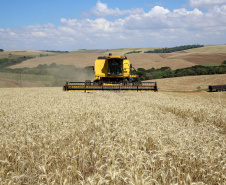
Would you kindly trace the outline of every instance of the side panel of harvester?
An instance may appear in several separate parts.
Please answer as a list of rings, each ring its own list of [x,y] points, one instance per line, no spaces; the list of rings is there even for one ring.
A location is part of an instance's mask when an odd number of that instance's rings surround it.
[[[130,64],[129,60],[125,59],[123,62],[123,76],[125,77],[129,77],[130,75]]]
[[[108,63],[107,63],[105,58],[103,58],[99,57],[95,62],[94,73],[95,71],[95,80],[100,80],[100,78],[105,77],[106,77],[108,69]]]

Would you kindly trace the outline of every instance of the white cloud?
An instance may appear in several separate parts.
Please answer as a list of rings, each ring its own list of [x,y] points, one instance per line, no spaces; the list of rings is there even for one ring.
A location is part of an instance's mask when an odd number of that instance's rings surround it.
[[[65,42],[75,42],[75,39],[71,37],[59,37],[59,40],[62,40],[63,42],[67,41]]]
[[[216,5],[221,5],[226,3],[226,0],[189,0],[190,7],[191,6],[197,8],[208,8],[212,7]]]
[[[122,47],[121,42],[125,43],[125,47],[128,47],[130,40],[133,44],[138,43],[144,43],[148,40],[161,40],[164,44],[168,39],[172,43],[173,40],[177,41],[179,38],[182,41],[189,38],[192,40],[198,39],[199,40],[203,39],[201,43],[206,42],[208,38],[216,34],[214,33],[220,32],[219,41],[222,40],[220,37],[225,34],[226,29],[225,27],[226,23],[225,6],[211,8],[207,13],[203,12],[196,8],[190,11],[184,8],[178,9],[171,11],[165,8],[158,6],[154,6],[149,12],[145,12],[138,14],[131,14],[123,19],[117,19],[113,21],[108,20],[104,18],[99,18],[94,20],[88,19],[79,20],[75,19],[62,19],[61,22],[64,26],[67,26],[81,34],[81,38],[89,38],[93,41],[92,44],[94,47],[105,40],[112,40],[112,42],[120,41],[118,47]],[[108,41],[104,44],[106,48],[106,44],[110,42]],[[202,35],[203,37],[198,36]],[[95,39],[97,42],[96,44]]]
[[[146,14],[145,15],[152,17],[157,17],[168,14],[169,13],[171,12],[169,10],[159,6],[156,6],[152,8],[151,11],[150,11]]]
[[[192,11],[189,11],[184,8],[180,8],[182,9],[175,9],[173,12],[173,14],[180,16],[195,15],[197,16],[205,14],[203,12],[196,8]]]
[[[192,44],[196,43],[205,44],[211,44],[211,42],[224,44],[226,35],[226,5],[218,6],[214,6],[208,9],[208,11],[204,12],[195,7],[193,10],[188,10],[184,8],[172,10],[159,6],[152,7],[148,12],[141,11],[135,14],[133,10],[126,10],[126,13],[118,9],[109,9],[106,4],[104,4],[98,1],[98,11],[104,13],[101,15],[113,15],[114,12],[118,15],[128,14],[126,17],[114,20],[105,18],[88,19],[69,19],[61,18],[59,27],[52,24],[39,25],[21,26],[17,29],[5,28],[0,28],[0,46],[9,46],[4,49],[14,49],[12,46],[16,49],[49,49],[72,50],[83,48],[109,48],[157,46],[164,46],[184,44]]]
[[[62,26],[58,28],[58,32],[59,30],[62,36],[62,34],[65,35],[63,34],[70,35],[76,35],[76,30],[73,29],[69,27]]]
[[[102,4],[100,0],[98,0],[98,1],[95,7],[91,10],[91,14],[93,14],[97,16],[103,17],[108,16],[119,16],[131,14],[139,14],[144,12],[143,9],[139,8],[128,10],[120,10],[119,8],[111,9],[108,8],[107,4],[103,3]]]
[[[15,36],[17,34],[14,32],[9,32],[10,35]]]
[[[66,24],[68,26],[75,26],[77,24],[77,20],[75,19],[68,19],[68,20],[64,18],[61,18],[60,21],[62,24]]]
[[[48,36],[47,33],[46,33],[42,31],[38,31],[36,32],[32,32],[31,34],[36,37],[47,37]]]
[[[167,9],[165,9],[162,7],[157,6],[153,8],[147,13],[146,13],[139,15],[132,15],[125,18],[125,25],[127,29],[149,29],[150,31],[154,31],[153,29],[157,30],[166,29],[176,29],[181,28],[185,29],[190,26],[195,27],[202,23],[205,18],[205,17],[204,13],[197,9],[195,9],[191,11],[189,11],[183,8],[184,9],[178,9],[171,12]]]
[[[209,11],[211,12],[222,15],[226,15],[226,5],[224,5],[220,7],[218,6],[214,6],[212,10]]]

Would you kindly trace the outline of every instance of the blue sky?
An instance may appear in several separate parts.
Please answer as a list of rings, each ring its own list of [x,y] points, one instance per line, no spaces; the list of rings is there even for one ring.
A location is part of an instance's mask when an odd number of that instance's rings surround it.
[[[92,0],[79,1],[73,0],[38,0],[34,1],[28,0],[1,0],[1,9],[0,13],[1,17],[5,17],[7,19],[2,19],[0,23],[1,28],[16,27],[21,25],[26,26],[24,25],[43,24],[52,23],[56,25],[60,24],[60,18],[74,19],[78,19],[87,18],[89,10],[96,6],[98,1]],[[142,8],[148,11],[152,7],[158,5],[162,5],[167,6],[168,9],[172,10],[176,8],[180,8],[186,1],[175,0],[167,1],[155,1],[145,0],[141,1],[133,0],[127,1],[129,0],[104,0],[100,2],[106,3],[110,7],[114,9],[118,8],[121,10],[134,9],[138,8]],[[88,17],[92,19],[96,17],[93,15]]]
[[[1,18],[0,23],[0,48],[7,50],[24,50],[28,49],[35,50],[63,50],[120,48],[127,47],[161,47],[175,46],[189,44],[226,44],[226,0],[149,0],[86,0],[82,1],[76,0],[0,0],[1,9],[0,14]]]

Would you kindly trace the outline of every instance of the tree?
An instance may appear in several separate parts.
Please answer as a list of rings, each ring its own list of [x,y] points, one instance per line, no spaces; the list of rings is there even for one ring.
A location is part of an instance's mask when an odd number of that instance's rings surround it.
[[[56,67],[58,65],[56,63],[52,63],[51,62],[50,67]]]
[[[145,72],[146,70],[143,68],[138,68],[137,71],[141,72]]]

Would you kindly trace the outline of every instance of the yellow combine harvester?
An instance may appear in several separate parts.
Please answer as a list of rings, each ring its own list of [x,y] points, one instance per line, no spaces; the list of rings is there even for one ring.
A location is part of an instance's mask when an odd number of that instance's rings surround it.
[[[109,56],[98,57],[98,58],[95,62],[94,70],[95,74],[95,79],[92,83],[89,79],[84,82],[66,82],[65,86],[63,88],[64,91],[82,91],[105,90],[121,90],[144,91],[152,91],[156,92],[158,90],[157,87],[157,83],[155,82],[140,82],[139,76],[137,75],[131,75],[131,72],[132,66],[126,56],[112,56],[110,53]]]

